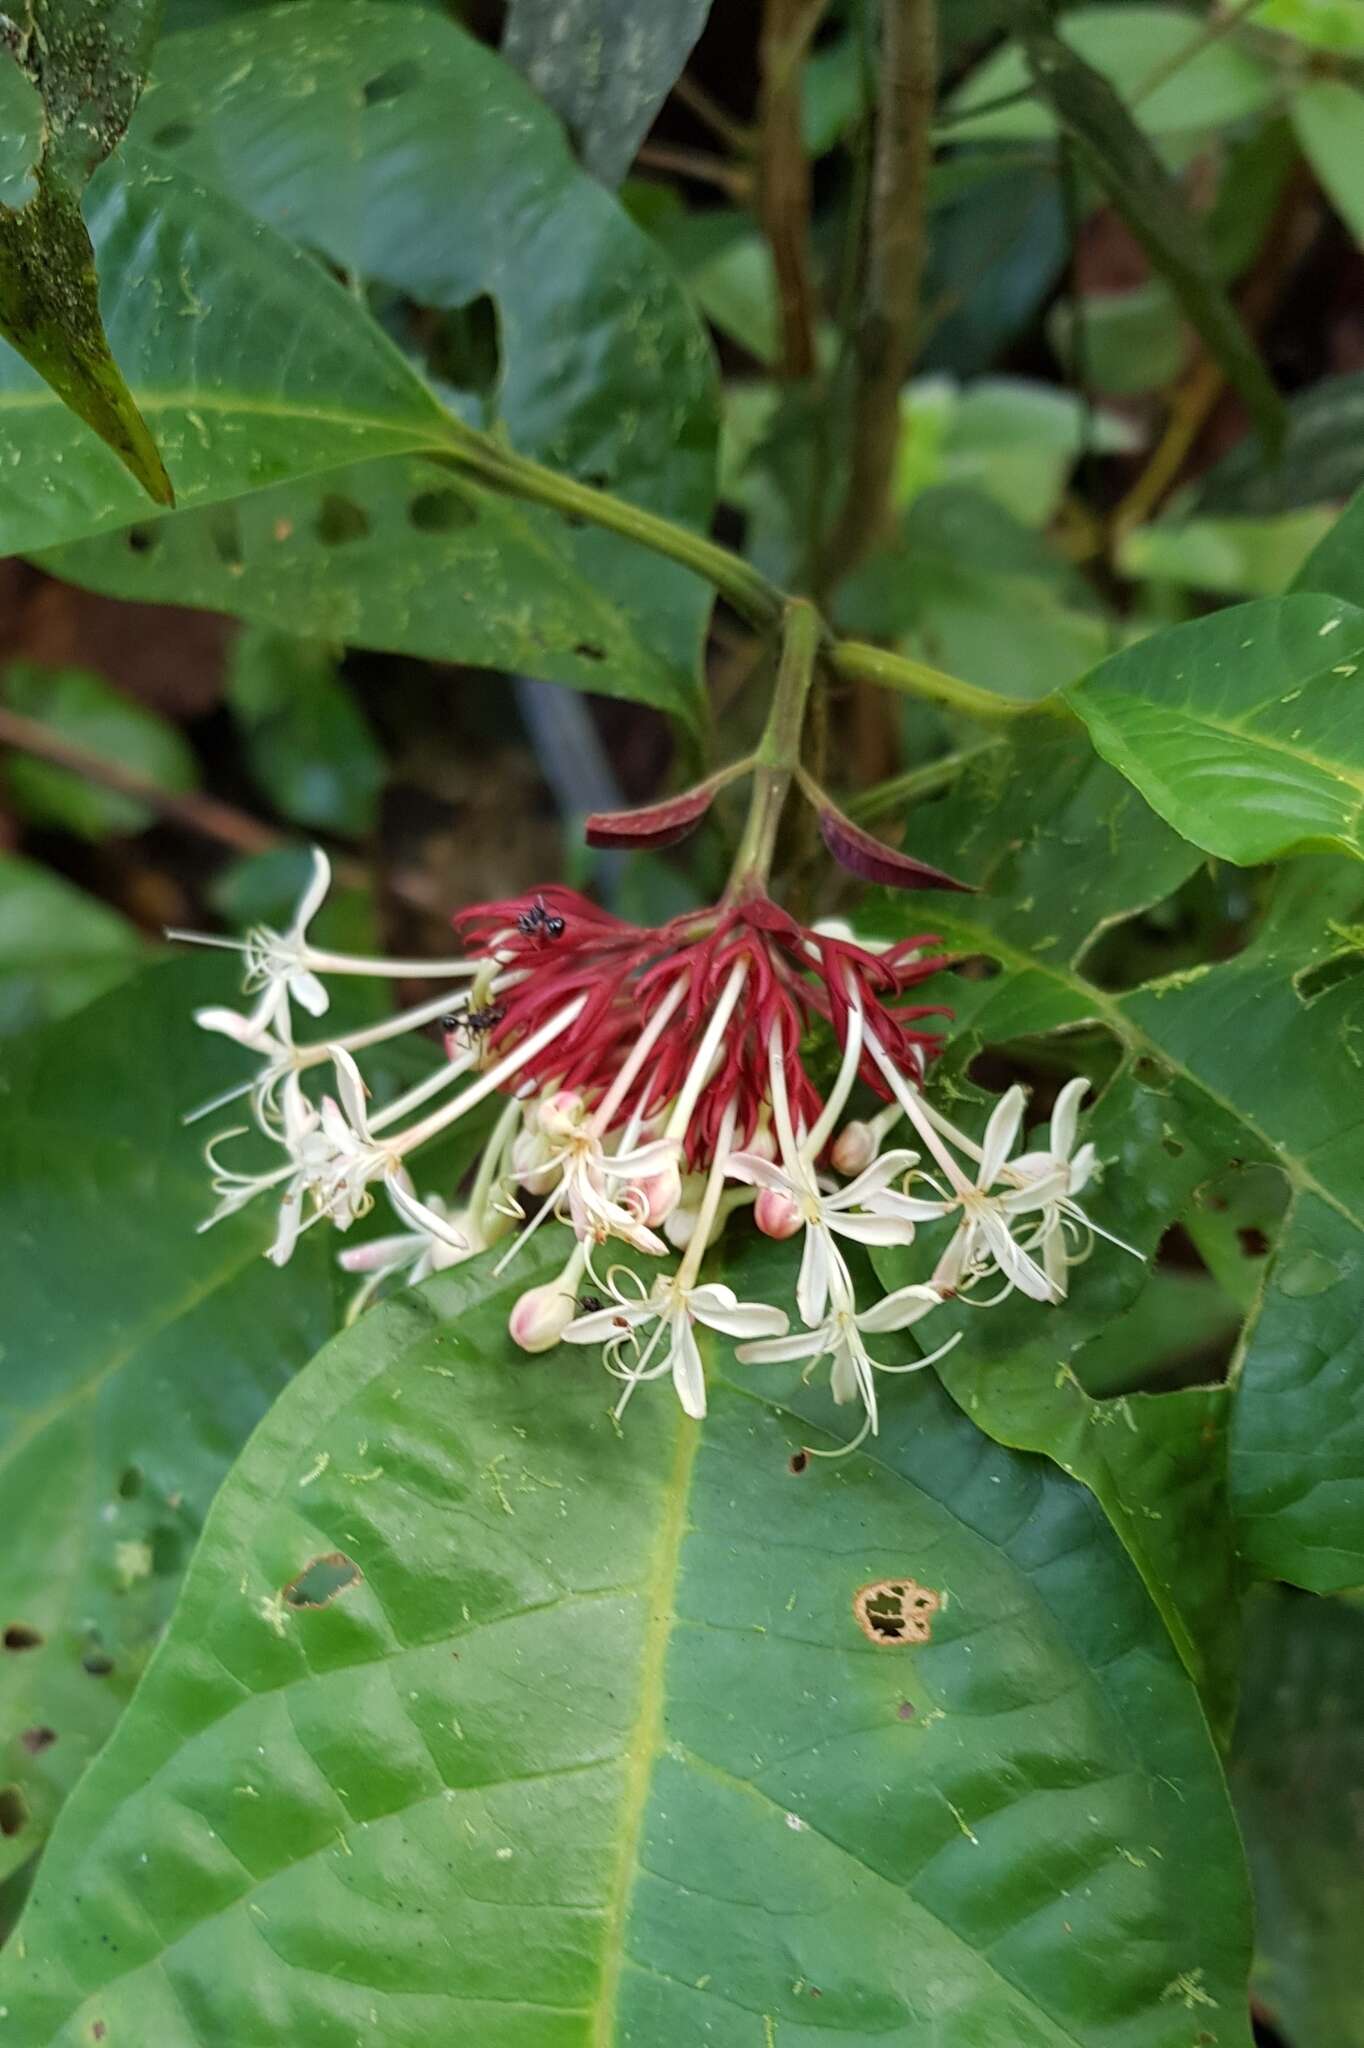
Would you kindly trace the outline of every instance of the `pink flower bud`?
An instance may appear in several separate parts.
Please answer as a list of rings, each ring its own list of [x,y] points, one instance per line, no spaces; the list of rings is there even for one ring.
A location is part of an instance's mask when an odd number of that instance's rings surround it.
[[[582,1096],[571,1090],[559,1090],[540,1106],[538,1116],[539,1128],[547,1138],[561,1140],[578,1134],[584,1120],[585,1106]]]
[[[777,1189],[762,1189],[757,1196],[754,1207],[754,1218],[759,1230],[771,1238],[781,1240],[790,1238],[802,1227],[803,1217],[799,1204],[789,1195]]]
[[[515,1181],[533,1194],[546,1194],[560,1173],[559,1165],[549,1154],[549,1143],[537,1130],[525,1129],[515,1134],[510,1153],[511,1172]]]
[[[850,1177],[863,1173],[877,1155],[877,1143],[875,1134],[868,1123],[858,1120],[853,1120],[845,1125],[835,1140],[830,1152],[830,1161],[836,1171]]]
[[[508,1325],[510,1334],[519,1347],[529,1353],[537,1353],[551,1349],[558,1343],[564,1329],[578,1312],[572,1292],[563,1285],[562,1279],[557,1279],[526,1291],[518,1299],[511,1312]]]
[[[678,1206],[682,1197],[682,1182],[680,1169],[676,1161],[670,1161],[657,1173],[634,1183],[634,1190],[642,1204],[641,1218],[648,1226],[655,1226],[663,1222]]]

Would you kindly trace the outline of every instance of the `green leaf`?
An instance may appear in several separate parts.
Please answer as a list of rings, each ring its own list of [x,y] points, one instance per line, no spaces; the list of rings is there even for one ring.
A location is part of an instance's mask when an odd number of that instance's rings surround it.
[[[166,790],[181,792],[194,788],[199,778],[195,756],[178,729],[155,711],[122,695],[97,674],[81,669],[46,670],[30,662],[12,662],[0,670],[0,697],[10,708],[51,728],[60,736]],[[49,762],[14,752],[4,766],[4,781],[16,806],[25,817],[98,840],[111,833],[137,832],[151,821],[146,807]]]
[[[37,189],[34,174],[42,149],[43,112],[41,99],[29,75],[0,46],[0,205],[16,210],[31,199]]]
[[[552,1273],[554,1249],[497,1282],[482,1261],[441,1276],[331,1344],[279,1402],[219,1496],[171,1631],[122,1728],[66,1814],[0,1975],[11,2031],[36,2048],[103,2027],[171,2041],[190,2015],[201,2038],[318,2047],[370,2031],[387,2043],[471,2036],[507,2047],[814,2036],[862,2045],[933,2029],[944,2048],[987,2040],[1186,2048],[1206,2017],[1223,2048],[1243,2048],[1248,1922],[1240,1860],[1217,1765],[1193,1696],[1128,1565],[1084,1493],[1044,1465],[992,1449],[928,1381],[902,1386],[875,1453],[792,1478],[791,1453],[826,1436],[827,1403],[784,1369],[737,1380],[713,1357],[711,1416],[697,1427],[665,1397],[636,1403],[618,1432],[594,1362],[513,1356],[503,1322],[517,1289]],[[928,1643],[877,1645],[857,1625],[854,1598],[877,1580],[910,1577],[940,1599]],[[323,1559],[344,1582],[323,1607],[296,1604]]]
[[[850,627],[894,637],[904,650],[1006,697],[1033,700],[1050,694],[1090,669],[1110,643],[1108,629],[1082,579],[1041,535],[1024,527],[979,490],[955,485],[928,489],[914,499],[902,518],[900,545],[882,550],[848,580],[839,597],[839,618]]]
[[[1157,391],[1177,378],[1187,356],[1187,333],[1169,287],[1157,277],[1130,289],[1089,293],[1077,305],[1073,298],[1058,299],[1048,318],[1048,337],[1072,377],[1078,376],[1080,355],[1088,380],[1096,391],[1117,396],[1131,396]],[[1080,350],[1076,348],[1076,323],[1080,328]]]
[[[1267,463],[1264,450],[1253,438],[1246,438],[1210,471],[1195,499],[1199,515],[1269,516],[1348,497],[1364,480],[1364,374],[1325,378],[1287,401],[1287,433],[1276,462]]]
[[[451,429],[440,406],[347,291],[220,194],[212,194],[130,143],[95,176],[87,200],[91,230],[105,274],[109,337],[143,410],[153,421],[183,504],[212,504],[347,460],[449,444]],[[6,437],[5,493],[0,506],[0,553],[30,552],[125,524],[148,510],[133,482],[20,362],[0,361],[0,417]],[[231,513],[211,517],[225,571],[235,558]],[[142,546],[149,525],[116,543],[127,554]]]
[[[385,758],[359,705],[338,672],[337,660],[330,648],[265,629],[248,629],[237,640],[230,659],[228,699],[247,735],[247,751],[255,778],[280,813],[297,823],[349,835],[361,836],[371,828],[385,775]]]
[[[430,366],[449,402],[481,422],[490,410],[517,449],[696,527],[708,525],[714,491],[715,375],[705,335],[663,259],[606,192],[573,164],[556,121],[495,54],[424,9],[300,0],[166,42],[134,132],[167,175],[179,164],[381,294],[399,331],[430,336]],[[313,637],[506,668],[695,715],[697,661],[711,596],[697,579],[617,538],[476,488],[428,460],[341,467],[305,486],[261,491],[237,505],[225,544],[211,514],[163,523],[140,554],[115,538],[53,558],[58,573],[122,597],[200,604]],[[383,451],[333,447],[333,465]],[[216,299],[213,323],[232,328]],[[483,343],[470,361],[469,328]],[[487,393],[489,343],[496,373]]]
[[[1204,23],[1183,8],[1135,3],[1118,5],[1090,5],[1067,10],[1058,21],[1058,38],[1125,102],[1148,135],[1176,136],[1227,125],[1263,111],[1275,95],[1275,76],[1270,68],[1225,36],[1185,59],[1183,52],[1202,38]],[[952,140],[1031,140],[1053,136],[1060,109],[1026,99],[971,116],[971,109],[1027,88],[1030,76],[1027,58],[1018,43],[1009,43],[978,66],[948,101]],[[1046,85],[1033,77],[1040,99],[1051,99]],[[1146,91],[1149,82],[1168,70],[1170,75]]]
[[[1106,196],[1130,227],[1233,386],[1241,393],[1267,444],[1276,446],[1283,433],[1283,408],[1252,340],[1220,281],[1215,260],[1174,179],[1108,79],[1053,30],[1045,0],[1023,0],[1017,10],[1020,40],[1033,82]],[[1145,10],[1126,8],[1128,18]],[[1199,32],[1185,15],[1190,34]]]
[[[1364,491],[1343,510],[1333,526],[1317,545],[1299,571],[1294,586],[1297,591],[1329,593],[1364,607]]]
[[[1364,16],[1355,0],[1261,0],[1254,12],[1254,23],[1292,37],[1311,47],[1336,51],[1343,54],[1364,53]]]
[[[1258,1938],[1256,1989],[1260,2001],[1293,2048],[1364,2048],[1364,2006],[1359,1987],[1358,1932],[1364,1908],[1364,1820],[1353,1792],[1364,1775],[1364,1610],[1358,1599],[1318,1600],[1277,1589],[1264,1592],[1251,1611],[1243,1704],[1233,1765],[1233,1783],[1256,1890]]]
[[[76,888],[45,867],[12,855],[0,856],[0,1036],[68,1015],[122,980],[135,969],[141,947],[135,928],[97,899]]]
[[[992,749],[970,765],[952,796],[913,815],[905,849],[981,885],[982,895],[959,913],[936,899],[895,898],[877,918],[885,931],[935,930],[951,950],[996,963],[990,979],[958,979],[950,996],[958,1017],[941,1080],[950,1114],[961,1071],[980,1050],[1040,1035],[1103,1031],[1121,1055],[1101,1149],[1117,1161],[1092,1209],[1097,1221],[1146,1251],[1191,1202],[1223,1201],[1224,1177],[1278,1167],[1289,1186],[1289,1209],[1270,1258],[1256,1257],[1253,1306],[1242,1331],[1218,1429],[1205,1448],[1208,1467],[1223,1461],[1240,1556],[1253,1571],[1326,1592],[1364,1580],[1364,1399],[1364,1161],[1358,1108],[1364,1052],[1364,884],[1353,861],[1301,862],[1280,876],[1274,914],[1239,955],[1117,994],[1098,986],[1084,970],[1095,941],[1121,919],[1176,889],[1198,859],[1077,737],[1061,730]],[[975,1385],[944,1367],[947,1384],[981,1396],[970,1412],[985,1429],[1016,1430],[1019,1404],[1034,1396],[1049,1431],[1056,1422],[1054,1377],[1064,1363],[1086,1384],[1086,1344],[1102,1371],[1102,1321],[1138,1296],[1144,1269],[1102,1242],[1075,1275],[1068,1303],[1026,1333],[1026,1385],[1012,1386],[1004,1358]],[[1171,1556],[1178,1560],[1179,1633],[1226,1653],[1225,1611],[1209,1600],[1232,1533],[1198,1505],[1207,1474],[1183,1494],[1153,1502],[1137,1472],[1118,1527],[1159,1601]],[[1108,1444],[1126,1424],[1109,1412],[1095,1419]],[[1050,1453],[1074,1462],[1069,1424]],[[1009,1328],[993,1310],[976,1345]]]
[[[1328,598],[1302,594],[1240,606],[1161,632],[1105,661],[1071,691],[1069,701],[1085,722],[1100,753],[1130,779],[1162,817],[1197,845],[1242,865],[1326,848],[1364,857],[1364,725],[1359,712],[1364,662],[1364,612]]]
[[[587,169],[608,185],[619,184],[705,25],[711,0],[566,0],[510,0],[503,37],[503,52],[567,126]]]
[[[193,1003],[221,997],[221,968],[179,962],[152,968],[66,1022],[8,1042],[0,1107],[0,1286],[5,1302],[6,1360],[0,1397],[0,1513],[7,1534],[0,1565],[0,1732],[4,1777],[17,1788],[19,1826],[0,1837],[0,1874],[18,1866],[41,1843],[62,1800],[118,1719],[170,1609],[181,1572],[225,1468],[280,1389],[335,1325],[331,1246],[305,1241],[302,1260],[282,1275],[261,1260],[269,1219],[240,1216],[199,1237],[193,1224],[210,1206],[201,1151],[205,1132],[181,1126],[181,1113],[239,1077],[240,1054],[191,1025]]]
[[[79,203],[87,181],[124,134],[140,92],[159,23],[160,0],[26,0],[21,24],[6,23],[8,50],[41,95],[41,143],[33,190],[18,194],[21,204],[0,208],[0,332],[68,407],[108,445],[155,504],[170,505],[175,495],[160,454],[112,353],[102,324],[93,252]],[[9,72],[9,54],[0,63]]]
[[[1316,506],[1260,519],[1238,517],[1171,519],[1124,534],[1115,557],[1122,575],[1138,580],[1151,579],[1230,597],[1274,596],[1285,590],[1335,523],[1333,510]]]
[[[1313,170],[1357,242],[1364,241],[1364,96],[1357,88],[1338,80],[1323,79],[1303,85],[1295,94],[1290,106],[1294,129]]]

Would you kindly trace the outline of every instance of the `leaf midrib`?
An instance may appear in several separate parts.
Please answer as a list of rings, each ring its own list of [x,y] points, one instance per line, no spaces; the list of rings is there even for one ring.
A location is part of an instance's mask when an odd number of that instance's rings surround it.
[[[1328,781],[1356,794],[1355,815],[1364,799],[1364,766],[1352,770],[1351,765],[1325,761],[1310,750],[1246,726],[1226,722],[1201,709],[1192,710],[1179,705],[1160,704],[1155,699],[1128,691],[1112,689],[1102,693],[1110,705],[1116,701],[1135,705],[1164,717],[1172,713],[1194,727],[1203,727],[1222,736],[1281,755],[1315,769]],[[1253,709],[1263,709],[1271,700],[1265,699]],[[1101,698],[1095,708],[1103,709]]]

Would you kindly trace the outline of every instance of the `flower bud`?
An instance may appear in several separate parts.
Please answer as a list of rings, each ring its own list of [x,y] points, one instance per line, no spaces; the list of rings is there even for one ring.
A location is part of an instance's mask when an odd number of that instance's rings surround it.
[[[510,1151],[510,1166],[513,1179],[533,1194],[546,1194],[558,1176],[558,1165],[551,1155],[548,1140],[536,1129],[523,1129],[514,1137]]]
[[[763,1189],[758,1192],[754,1207],[754,1219],[758,1229],[771,1238],[781,1240],[790,1238],[802,1227],[803,1219],[800,1206],[792,1197],[777,1189]]]
[[[558,1090],[540,1105],[538,1116],[539,1129],[547,1139],[561,1141],[580,1133],[585,1116],[586,1106],[581,1095],[571,1090]]]
[[[871,1164],[877,1154],[877,1137],[868,1122],[859,1120],[851,1120],[840,1131],[830,1150],[830,1162],[837,1172],[850,1177],[859,1175]]]
[[[774,1134],[769,1123],[763,1122],[756,1127],[745,1149],[759,1158],[769,1161],[776,1161],[778,1150]]]
[[[640,1219],[649,1226],[655,1226],[665,1221],[682,1201],[682,1180],[679,1165],[673,1159],[656,1173],[633,1184],[633,1190],[641,1202]]]
[[[561,1277],[526,1291],[519,1297],[510,1314],[508,1326],[510,1334],[519,1347],[530,1354],[552,1349],[559,1341],[562,1333],[577,1312],[572,1291],[565,1288]]]

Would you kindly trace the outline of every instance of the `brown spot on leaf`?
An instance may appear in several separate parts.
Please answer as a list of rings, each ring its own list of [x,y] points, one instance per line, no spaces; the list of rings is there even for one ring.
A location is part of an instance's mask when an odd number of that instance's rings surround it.
[[[913,1703],[907,1700],[902,1700],[897,1709],[897,1717],[902,1721],[908,1721],[914,1718],[915,1710]]]
[[[55,1743],[58,1738],[55,1730],[49,1727],[40,1725],[23,1730],[19,1738],[21,1745],[29,1754],[37,1755]]]
[[[927,1642],[931,1639],[932,1616],[940,1609],[941,1599],[937,1592],[922,1587],[910,1578],[875,1581],[860,1587],[853,1597],[852,1606],[855,1620],[869,1640],[879,1646]]]
[[[29,1809],[23,1793],[17,1785],[0,1787],[0,1836],[7,1838],[15,1837],[22,1832],[29,1818]]]
[[[0,1640],[5,1650],[15,1652],[35,1649],[43,1646],[44,1638],[39,1631],[23,1623],[11,1623],[6,1627]]]
[[[339,1551],[315,1557],[281,1592],[287,1606],[297,1609],[316,1609],[326,1607],[341,1594],[360,1582],[364,1575],[359,1565]]]
[[[808,1453],[804,1450],[799,1450],[789,1458],[789,1469],[792,1474],[798,1476],[806,1470],[809,1462]]]

